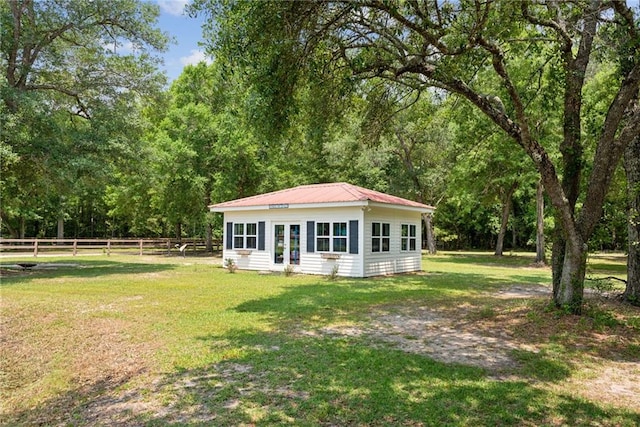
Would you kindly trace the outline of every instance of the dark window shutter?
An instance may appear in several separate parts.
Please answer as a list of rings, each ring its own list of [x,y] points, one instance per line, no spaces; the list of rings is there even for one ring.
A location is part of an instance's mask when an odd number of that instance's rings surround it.
[[[307,253],[311,253],[315,252],[315,222],[313,221],[307,221]]]
[[[265,223],[266,222],[262,221],[258,223],[258,250],[262,250],[261,251],[265,250]]]
[[[359,239],[358,236],[358,220],[350,220],[349,223],[349,253],[354,254],[358,254]]]
[[[233,248],[233,223],[231,222],[227,222],[226,227],[226,249],[228,249],[229,250]]]

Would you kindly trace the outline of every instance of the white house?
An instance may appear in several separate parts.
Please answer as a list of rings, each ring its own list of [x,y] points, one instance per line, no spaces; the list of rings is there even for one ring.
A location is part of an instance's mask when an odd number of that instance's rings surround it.
[[[224,213],[224,242],[223,259],[233,259],[239,269],[282,271],[290,265],[296,272],[314,274],[329,274],[337,267],[339,276],[364,277],[421,270],[421,213],[433,213],[434,207],[345,183],[307,185],[216,204],[209,207],[212,212]]]

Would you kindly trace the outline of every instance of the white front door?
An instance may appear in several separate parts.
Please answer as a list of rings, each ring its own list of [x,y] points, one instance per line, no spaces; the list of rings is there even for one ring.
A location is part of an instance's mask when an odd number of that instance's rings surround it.
[[[273,257],[272,262],[276,268],[288,265],[300,265],[300,224],[282,223],[276,223],[274,226],[273,232],[274,240]]]

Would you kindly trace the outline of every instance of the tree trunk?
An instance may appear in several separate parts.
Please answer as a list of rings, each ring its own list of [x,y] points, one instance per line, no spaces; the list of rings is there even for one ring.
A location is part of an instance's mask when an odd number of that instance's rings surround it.
[[[182,231],[182,224],[179,222],[178,221],[175,225],[175,235],[178,242],[179,243],[181,243]]]
[[[57,239],[64,239],[64,219],[61,215],[58,219],[57,224]]]
[[[433,255],[436,254],[436,248],[433,227],[432,218],[432,214],[423,214],[423,221],[425,226],[426,232],[426,241],[427,249],[428,253]]]
[[[561,227],[556,223],[554,234],[555,234],[552,249],[552,257],[551,261],[552,271],[552,277],[553,295],[554,301],[558,301],[558,297],[562,272],[564,261],[566,245],[566,242],[562,235]]]
[[[499,233],[497,239],[495,251],[494,256],[502,256],[503,252],[504,238],[506,233],[510,209],[510,202],[504,203],[502,208],[501,225]]]
[[[502,206],[501,225],[497,240],[495,251],[495,256],[502,256],[503,254],[504,239],[506,234],[508,223],[509,216],[511,209],[511,203],[512,197],[514,192],[517,187],[517,182],[514,182],[508,191],[504,198],[502,202]]]
[[[537,215],[536,226],[536,257],[535,262],[538,264],[546,264],[545,246],[544,225],[544,188],[541,180],[540,180],[537,187],[536,200],[536,211]]]
[[[26,222],[24,216],[21,216],[20,221],[20,233],[19,238],[21,239],[25,239],[26,233]]]
[[[566,309],[573,314],[581,314],[584,289],[584,282],[586,267],[586,263],[587,247],[578,239],[570,239],[565,242],[565,252],[562,267],[562,272],[558,283],[557,292],[554,288],[554,301],[557,307]]]
[[[206,223],[206,233],[205,240],[206,252],[211,253],[213,252],[213,226],[209,220],[211,215],[212,215],[209,211],[208,206],[212,204],[211,195],[212,190],[211,189],[212,182],[208,179],[205,189],[205,206],[207,209],[207,213],[204,215]]]
[[[640,137],[636,137],[626,149],[624,159],[624,164],[626,173],[628,190],[628,252],[627,269],[627,282],[625,291],[623,295],[624,299],[636,305],[640,305]]]
[[[206,229],[206,239],[205,243],[206,247],[206,251],[209,253],[213,253],[213,229],[212,224],[208,223],[207,222]]]

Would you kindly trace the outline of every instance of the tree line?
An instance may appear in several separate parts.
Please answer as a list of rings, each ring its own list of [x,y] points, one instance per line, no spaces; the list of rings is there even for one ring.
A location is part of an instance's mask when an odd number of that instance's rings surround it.
[[[135,0],[79,2],[11,0],[0,5],[2,23],[1,192],[0,222],[3,236],[22,237],[64,236],[71,237],[186,236],[212,238],[221,233],[221,219],[207,212],[208,204],[307,183],[345,181],[436,206],[435,217],[425,217],[424,235],[429,249],[492,249],[498,255],[515,248],[537,249],[540,262],[550,250],[556,303],[578,313],[581,307],[587,252],[593,250],[626,250],[629,254],[628,299],[637,301],[640,263],[638,252],[640,165],[640,108],[637,101],[640,82],[640,13],[622,1],[580,1],[569,3],[533,1],[388,2],[384,1],[264,2],[200,0],[191,3],[190,13],[207,16],[204,34],[213,63],[188,66],[168,88],[156,56],[171,40],[157,28],[158,6]]]

